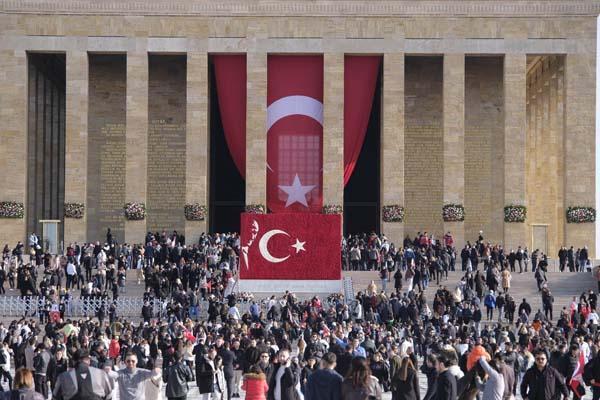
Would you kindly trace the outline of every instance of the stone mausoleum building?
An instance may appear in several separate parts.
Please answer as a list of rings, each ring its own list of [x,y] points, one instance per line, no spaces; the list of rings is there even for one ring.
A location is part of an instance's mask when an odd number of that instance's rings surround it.
[[[188,242],[196,241],[201,232],[239,230],[239,214],[247,204],[266,204],[266,153],[267,59],[272,54],[320,55],[323,59],[323,204],[344,206],[345,232],[378,230],[399,243],[405,235],[425,231],[441,236],[450,230],[459,245],[476,237],[481,229],[486,240],[512,247],[521,244],[544,250],[554,258],[560,245],[588,246],[595,257],[598,229],[595,222],[574,223],[567,215],[569,207],[587,207],[570,216],[584,219],[597,208],[596,71],[598,1],[562,0],[540,1],[514,0],[431,1],[355,0],[226,0],[138,1],[100,0],[0,0],[0,201],[5,215],[19,218],[0,218],[0,245],[25,239],[33,231],[41,234],[41,220],[60,220],[59,236],[65,243],[103,240],[108,226],[118,242],[141,242],[147,230],[184,232]],[[344,188],[344,62],[347,55],[379,55],[381,60],[365,141],[352,178]],[[224,54],[246,55],[246,171],[244,180],[235,168],[223,136],[223,119],[218,106],[213,57]],[[147,216],[141,220],[127,220],[123,212],[125,203],[145,203]],[[441,214],[444,206],[453,204],[464,211],[464,221],[446,221]],[[525,222],[511,222],[505,215],[505,206],[526,206]],[[188,220],[184,212],[186,203],[207,207],[204,220]],[[402,222],[390,222],[382,210],[386,206],[405,211]],[[513,208],[513,217],[524,209]]]

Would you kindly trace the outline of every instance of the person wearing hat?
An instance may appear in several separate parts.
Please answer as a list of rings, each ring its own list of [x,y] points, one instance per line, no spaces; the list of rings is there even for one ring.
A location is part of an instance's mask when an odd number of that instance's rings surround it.
[[[88,350],[81,349],[76,352],[74,359],[77,364],[74,369],[62,373],[58,377],[53,393],[53,398],[60,398],[64,400],[101,400],[110,397],[114,384],[111,379],[105,371],[90,366],[91,360]]]

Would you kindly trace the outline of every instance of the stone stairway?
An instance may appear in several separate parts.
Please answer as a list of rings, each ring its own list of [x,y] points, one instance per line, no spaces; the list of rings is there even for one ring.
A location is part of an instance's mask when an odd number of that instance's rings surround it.
[[[582,292],[592,289],[597,293],[597,284],[591,273],[587,272],[576,273],[562,272],[547,272],[548,285],[555,299],[554,306],[554,320],[560,315],[560,310],[564,307],[568,308],[573,296],[577,296],[577,300]],[[511,287],[509,291],[518,305],[525,297],[532,308],[532,314],[542,309],[542,301],[532,272],[522,273],[512,273]],[[372,279],[376,284],[379,291],[382,287],[378,272],[374,271],[345,271],[343,275],[352,277],[355,292],[365,289]],[[440,285],[446,286],[449,290],[453,290],[464,274],[462,271],[451,271],[448,275],[448,280],[440,280]],[[433,280],[425,292],[428,302],[432,302],[435,291],[439,288]],[[393,291],[393,281],[388,283],[388,292]],[[406,286],[402,289],[406,291]]]
[[[568,308],[573,296],[577,296],[577,300],[582,292],[590,290],[597,291],[597,283],[591,273],[587,272],[576,273],[564,272],[547,272],[548,285],[555,298],[554,309],[555,320],[564,306]],[[542,308],[541,298],[532,272],[520,274],[513,272],[510,291],[518,306],[525,297],[532,308],[533,313]],[[365,290],[372,279],[376,283],[378,290],[382,289],[378,271],[343,271],[343,278],[348,277],[352,279],[354,293]],[[144,283],[137,285],[137,270],[129,270],[127,274],[126,292],[121,294],[120,297],[143,297]],[[447,280],[443,279],[439,283],[452,291],[465,273],[461,271],[450,271]],[[429,288],[425,292],[428,301],[431,305],[437,286],[435,280],[430,282]],[[268,298],[271,294],[279,295],[286,291],[286,287],[281,287],[271,293],[259,293],[255,295],[256,299]],[[298,297],[302,299],[317,295],[325,297],[330,293],[298,293]],[[9,290],[5,282],[6,295],[19,295],[18,290]],[[387,293],[393,292],[393,278],[387,285]],[[76,290],[75,295],[80,291]],[[403,289],[406,290],[406,284]]]

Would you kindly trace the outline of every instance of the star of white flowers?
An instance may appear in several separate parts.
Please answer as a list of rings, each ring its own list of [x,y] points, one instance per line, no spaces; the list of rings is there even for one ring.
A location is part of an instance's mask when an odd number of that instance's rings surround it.
[[[301,251],[306,251],[304,247],[304,246],[306,242],[301,242],[297,237],[296,242],[293,246],[292,244],[291,247],[294,247],[296,250],[296,254],[300,252]]]
[[[278,187],[283,191],[288,194],[288,197],[285,206],[286,208],[291,205],[297,202],[307,207],[308,207],[306,198],[306,194],[312,190],[316,185],[310,185],[302,186],[298,174],[296,174],[294,178],[293,182],[291,186],[279,185]]]

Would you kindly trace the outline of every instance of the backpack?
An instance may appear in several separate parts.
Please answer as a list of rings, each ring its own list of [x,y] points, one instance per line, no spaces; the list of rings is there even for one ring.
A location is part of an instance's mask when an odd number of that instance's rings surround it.
[[[44,361],[41,353],[37,353],[39,354],[36,354],[33,360],[33,364],[35,371],[42,371],[42,370],[44,366]]]

